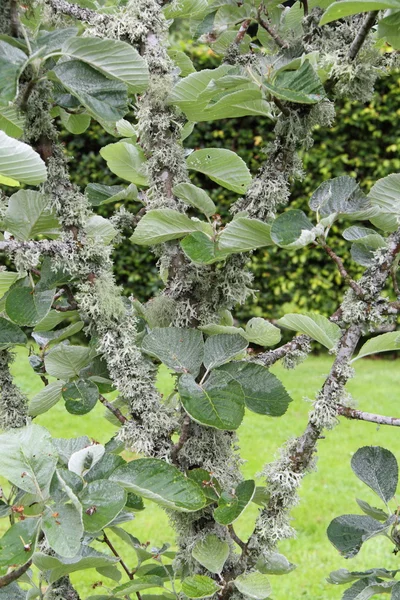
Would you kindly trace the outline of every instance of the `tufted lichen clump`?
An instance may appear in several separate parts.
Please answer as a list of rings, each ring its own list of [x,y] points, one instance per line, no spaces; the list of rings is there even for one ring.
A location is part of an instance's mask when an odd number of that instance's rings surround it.
[[[0,350],[0,429],[4,430],[18,428],[25,426],[29,420],[27,413],[28,399],[14,383],[13,378],[10,372],[10,366],[14,359],[14,355],[8,350]]]

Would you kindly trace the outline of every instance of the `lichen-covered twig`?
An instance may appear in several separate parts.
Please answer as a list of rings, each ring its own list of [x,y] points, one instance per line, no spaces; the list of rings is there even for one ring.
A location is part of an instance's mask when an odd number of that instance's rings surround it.
[[[345,268],[342,260],[326,243],[321,241],[320,244],[321,246],[334,262],[335,262],[342,277],[359,297],[362,298],[363,296],[363,291],[359,284],[351,278],[349,274]]]
[[[369,32],[374,25],[379,11],[373,11],[368,14],[363,22],[361,27],[356,37],[350,47],[348,55],[348,58],[351,62],[355,59],[363,44]]]
[[[122,413],[119,409],[115,407],[101,394],[99,394],[99,400],[115,417],[119,420],[121,424],[125,424],[128,420]]]
[[[26,562],[26,563],[15,569],[9,572],[5,575],[0,577],[0,588],[6,587],[12,583],[17,580],[25,573],[26,573],[32,564],[32,558]]]
[[[245,19],[247,20],[243,21],[236,36],[233,43],[239,46],[241,42],[242,42],[247,31],[252,21],[251,19]]]
[[[269,367],[276,363],[279,360],[286,357],[287,355],[297,351],[304,352],[310,352],[310,343],[311,339],[309,336],[302,334],[295,337],[289,342],[276,349],[267,351],[267,352],[258,354],[255,358],[257,362],[261,361],[265,366]]]
[[[367,412],[344,406],[339,404],[337,408],[338,414],[347,418],[351,420],[360,420],[373,423],[380,425],[386,425],[400,427],[400,418],[386,416],[373,413]]]
[[[187,441],[189,437],[190,433],[190,428],[191,420],[189,416],[185,415],[182,422],[181,433],[179,438],[172,448],[171,453],[171,459],[174,464],[177,464],[177,458],[179,453],[183,446]]]
[[[106,24],[110,20],[106,15],[102,15],[90,9],[81,7],[76,4],[63,0],[46,0],[46,2],[56,13],[60,13],[86,23],[92,24],[96,23],[97,24],[102,23]]]

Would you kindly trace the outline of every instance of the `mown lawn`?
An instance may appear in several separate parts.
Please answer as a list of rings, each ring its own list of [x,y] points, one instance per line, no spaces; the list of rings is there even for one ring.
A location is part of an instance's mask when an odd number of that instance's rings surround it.
[[[382,537],[371,540],[353,560],[347,561],[339,556],[326,537],[325,531],[332,517],[347,513],[361,513],[354,497],[360,497],[374,505],[379,505],[379,499],[353,475],[350,466],[351,455],[360,447],[367,444],[385,446],[400,458],[400,430],[394,427],[379,428],[372,424],[342,420],[337,427],[326,435],[319,445],[318,470],[305,478],[301,493],[301,503],[293,512],[293,525],[297,531],[297,538],[281,544],[280,551],[298,565],[296,570],[284,577],[271,576],[274,600],[339,600],[344,588],[330,585],[324,580],[331,570],[343,567],[352,570],[362,570],[373,567],[399,568],[399,560],[393,555],[390,543]],[[242,456],[247,460],[242,471],[247,478],[254,477],[267,461],[271,461],[284,441],[301,433],[305,426],[310,405],[308,399],[312,398],[321,385],[333,359],[329,356],[310,358],[294,371],[286,371],[280,366],[273,367],[274,372],[281,378],[294,400],[285,416],[279,419],[270,419],[248,412],[238,432]],[[400,415],[400,375],[399,362],[386,360],[364,360],[355,363],[356,377],[350,382],[348,389],[363,410],[395,416]],[[36,421],[49,429],[54,437],[71,437],[86,434],[100,442],[106,442],[115,428],[103,418],[102,406],[85,416],[77,417],[67,414],[61,403]],[[153,546],[166,541],[173,542],[173,534],[165,514],[154,504],[147,502],[147,507],[129,526],[129,530],[142,541],[150,541]],[[13,369],[17,382],[30,397],[42,387],[41,381],[34,376],[23,354],[19,353]],[[71,576],[84,599],[92,593],[91,584],[101,578],[95,570]],[[245,539],[251,530],[258,510],[253,505],[235,525],[238,534]],[[170,384],[169,375],[165,372],[160,376],[159,385],[164,391]],[[134,555],[128,547],[120,546],[128,563],[134,564]]]

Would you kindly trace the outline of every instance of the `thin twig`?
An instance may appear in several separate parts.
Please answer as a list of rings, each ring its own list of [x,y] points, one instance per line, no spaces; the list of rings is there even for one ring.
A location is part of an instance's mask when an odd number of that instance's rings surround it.
[[[231,524],[227,526],[231,537],[236,544],[237,544],[244,552],[247,547],[247,545],[240,539],[236,533],[232,524]]]
[[[18,0],[10,0],[10,32],[12,37],[16,38],[20,38],[20,26],[19,15]]]
[[[308,336],[303,334],[294,337],[291,341],[285,344],[278,348],[259,354],[255,356],[255,360],[262,361],[265,366],[269,367],[276,363],[279,360],[283,358],[288,354],[296,350],[304,350],[309,348],[309,343],[312,339]]]
[[[308,0],[300,0],[300,3],[303,8],[305,18],[309,13]]]
[[[392,268],[391,273],[392,281],[393,285],[393,289],[397,299],[400,300],[400,291],[397,279],[397,268]]]
[[[400,427],[400,418],[390,417],[385,416],[367,412],[343,406],[344,405],[338,405],[337,409],[339,414],[349,419],[360,420],[377,424],[382,425],[386,425]]]
[[[360,285],[352,279],[345,268],[342,259],[324,242],[320,242],[321,246],[330,257],[335,262],[342,277],[359,297],[362,298],[364,297],[364,292]]]
[[[11,571],[5,575],[0,578],[0,589],[7,586],[18,579],[24,574],[26,573],[32,564],[32,558],[23,565]]]
[[[131,572],[117,551],[108,537],[104,530],[103,531],[103,540],[102,540],[110,549],[113,554],[118,558],[120,563],[130,580],[132,580],[134,577],[133,573]]]
[[[357,35],[350,47],[348,55],[348,58],[351,62],[355,59],[365,40],[369,32],[375,23],[377,16],[379,11],[371,11],[366,17],[362,25],[360,30]]]
[[[174,464],[177,464],[177,458],[180,451],[187,440],[188,440],[190,431],[190,426],[191,422],[190,418],[187,414],[183,420],[180,437],[177,443],[172,447],[171,452],[171,459]]]
[[[290,114],[290,110],[286,107],[284,105],[281,101],[281,100],[274,96],[273,99],[272,97],[274,103],[281,111],[285,116],[289,116]]]
[[[245,19],[247,20],[243,21],[236,36],[233,43],[239,46],[241,42],[242,42],[247,31],[251,23],[251,19]]]
[[[120,424],[125,424],[128,420],[122,413],[119,409],[115,407],[101,394],[99,394],[99,399],[102,404],[122,423]]]
[[[284,49],[288,48],[288,43],[283,40],[275,30],[269,21],[262,18],[261,13],[264,8],[262,4],[261,4],[258,10],[258,19],[257,17],[258,22],[269,34],[280,48]]]

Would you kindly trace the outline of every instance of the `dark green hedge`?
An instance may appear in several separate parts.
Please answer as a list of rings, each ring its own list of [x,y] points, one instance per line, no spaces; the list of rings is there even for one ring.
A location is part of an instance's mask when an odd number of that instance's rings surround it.
[[[292,206],[308,211],[307,204],[309,196],[322,181],[345,173],[357,178],[366,192],[378,178],[400,170],[400,135],[398,126],[400,111],[400,74],[396,73],[379,81],[373,101],[365,105],[338,101],[336,123],[330,130],[316,129],[314,146],[304,157],[306,178],[293,186]],[[274,248],[254,253],[251,267],[254,273],[254,287],[258,292],[256,302],[236,311],[236,316],[243,319],[256,315],[275,318],[290,310],[316,310],[325,314],[333,313],[342,294],[341,280],[334,266],[320,250],[308,248],[302,251],[290,251]],[[232,149],[246,161],[252,172],[256,172],[264,157],[262,150],[273,137],[271,121],[262,118],[248,117],[196,125],[194,132],[185,142],[188,147],[223,147]],[[82,136],[62,135],[71,159],[71,171],[74,181],[83,187],[91,180],[107,184],[117,183],[117,179],[108,170],[99,154],[99,148],[113,140],[95,124]],[[159,286],[155,261],[146,248],[135,247],[127,240],[115,250],[116,276],[128,294],[144,301],[154,295]],[[221,214],[227,218],[230,204],[236,199],[236,195],[220,188],[212,193]],[[338,229],[334,229],[330,235],[330,243],[338,254],[348,260],[346,247],[348,243],[343,240]],[[203,67],[216,66],[215,57],[201,50],[192,50],[192,59]],[[197,180],[206,189],[211,187],[211,181],[201,177]],[[358,273],[361,267],[347,265],[352,274]],[[111,208],[104,208],[105,216]]]

